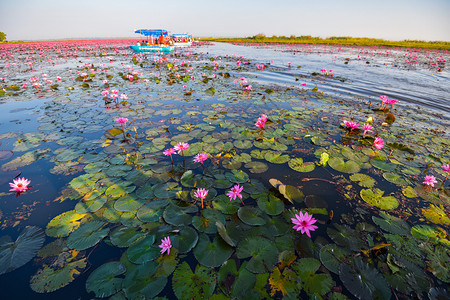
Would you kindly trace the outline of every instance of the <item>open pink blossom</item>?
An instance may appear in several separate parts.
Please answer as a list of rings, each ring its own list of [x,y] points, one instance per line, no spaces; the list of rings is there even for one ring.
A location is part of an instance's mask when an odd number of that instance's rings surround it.
[[[129,121],[128,118],[118,118],[114,121],[116,122],[120,124],[121,124],[125,123]]]
[[[226,194],[230,199],[230,201],[235,200],[237,196],[239,198],[243,204],[244,204],[242,200],[242,195],[241,193],[243,189],[243,186],[241,186],[238,184],[234,186],[233,186],[230,191],[229,190]]]
[[[14,178],[13,183],[9,183],[10,187],[11,187],[10,191],[15,191],[20,193],[28,191],[31,188],[27,186],[29,185],[31,181],[26,179],[24,177],[22,178],[15,179]]]
[[[434,184],[438,182],[437,181],[436,178],[432,175],[429,175],[425,176],[423,184],[428,185],[434,187]]]
[[[202,164],[203,164],[203,163],[207,158],[208,160],[208,154],[206,153],[200,153],[194,156],[194,162],[198,162]]]
[[[176,152],[174,148],[170,148],[165,150],[164,150],[163,154],[167,156],[170,156]]]
[[[260,116],[255,124],[255,126],[260,128],[264,128],[265,124],[267,121],[267,116],[264,114],[262,114],[261,117]]]
[[[313,218],[312,219],[312,215],[308,215],[308,213],[303,214],[301,211],[299,214],[295,214],[295,218],[291,218],[292,223],[295,224],[292,228],[298,231],[300,230],[302,234],[306,233],[308,237],[310,237],[311,239],[310,231],[313,231],[318,228],[317,226],[313,225],[317,220]]]
[[[374,144],[374,146],[378,149],[382,149],[384,146],[384,141],[383,139],[379,137],[375,137]]]
[[[179,154],[183,152],[183,150],[184,150],[188,149],[189,145],[190,144],[183,142],[179,142],[181,143],[177,143],[174,147],[174,148],[177,152]]]
[[[170,253],[170,248],[172,247],[170,239],[170,237],[166,237],[161,240],[161,244],[158,246],[161,248],[160,253],[163,254],[167,251],[167,255],[171,254]]]
[[[369,132],[374,132],[370,129],[374,129],[372,128],[374,127],[369,124],[364,124],[364,130],[363,135],[364,137],[366,133]]]
[[[345,124],[346,129],[350,129],[350,130],[352,133],[354,129],[359,129],[359,123],[355,122],[354,122],[343,120],[344,126]]]
[[[442,168],[445,172],[450,172],[450,164],[446,164],[448,165],[443,165]]]
[[[209,190],[207,190],[203,188],[198,188],[196,192],[194,192],[194,197],[199,198],[197,199],[201,199],[202,209],[204,208],[203,201],[207,195]]]

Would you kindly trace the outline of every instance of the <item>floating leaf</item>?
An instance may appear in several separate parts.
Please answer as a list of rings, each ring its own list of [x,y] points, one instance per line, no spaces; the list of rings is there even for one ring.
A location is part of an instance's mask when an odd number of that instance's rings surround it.
[[[155,239],[155,235],[148,235],[142,237],[135,241],[131,244],[127,251],[127,256],[130,261],[136,264],[142,264],[155,259],[160,256],[160,248],[151,246],[154,244]]]
[[[399,218],[395,217],[383,212],[380,212],[380,216],[383,218],[379,218],[375,216],[372,216],[372,221],[379,226],[384,230],[390,233],[402,235],[406,235],[410,233],[410,228],[408,224],[403,220]]]
[[[186,253],[190,251],[197,243],[198,239],[198,235],[197,231],[192,228],[188,226],[184,226],[179,229],[179,234],[173,237],[172,245],[181,253]]]
[[[260,237],[251,237],[241,241],[238,245],[237,252],[237,257],[240,259],[251,257],[251,258],[247,265],[248,270],[253,273],[264,273],[270,270],[274,267],[278,260],[278,250],[274,244],[270,241],[264,238]]]
[[[237,246],[235,244],[228,234],[226,229],[222,222],[220,221],[216,221],[216,226],[219,234],[226,243],[233,247]]]
[[[164,211],[163,216],[165,221],[170,224],[172,225],[179,226],[184,226],[188,225],[192,223],[192,216],[184,212],[178,207],[174,205],[169,205]]]
[[[329,244],[324,246],[320,249],[320,260],[325,267],[330,271],[336,274],[340,273],[339,272],[339,266],[341,262],[345,260],[350,253],[350,251],[346,249],[338,247],[337,245],[333,244]]]
[[[137,217],[143,222],[155,222],[159,220],[159,219],[163,214],[164,209],[163,208],[165,207],[170,203],[166,200],[153,200],[143,206],[139,209],[137,213]]]
[[[52,219],[48,224],[46,230],[46,235],[53,237],[64,237],[70,235],[68,234],[78,228],[81,224],[80,220],[86,215],[82,214],[78,214],[75,210],[71,210],[61,214]]]
[[[410,186],[406,186],[408,187],[403,187],[402,192],[403,195],[409,198],[414,198],[418,196],[416,191]]]
[[[116,261],[112,262],[106,263],[99,267],[90,274],[86,282],[86,290],[89,292],[95,292],[96,297],[103,298],[108,297],[118,292],[121,288],[123,279],[116,277],[126,272],[126,267],[121,263]]]
[[[238,213],[239,219],[246,224],[254,226],[257,225],[264,225],[266,222],[264,213],[259,209],[252,207],[248,206],[244,206],[239,208]]]
[[[233,249],[221,239],[216,237],[211,243],[209,237],[205,234],[201,234],[198,242],[196,246],[193,251],[195,256],[199,263],[207,267],[217,267],[223,264],[233,253]]]
[[[342,262],[339,268],[339,276],[347,289],[356,297],[360,299],[391,299],[391,291],[386,281],[377,269],[371,267],[365,262],[358,258],[354,262],[351,266],[350,266]]]
[[[110,234],[110,240],[112,244],[118,247],[128,247],[135,241],[144,235],[146,234],[142,232],[139,232],[137,228],[129,227],[120,227],[116,229]]]
[[[404,178],[400,175],[395,173],[383,173],[383,177],[388,181],[395,184],[404,186],[409,184],[409,181]]]
[[[289,155],[285,154],[282,154],[282,152],[267,152],[264,157],[266,160],[272,163],[278,164],[282,164],[288,162],[290,159]]]
[[[360,167],[358,163],[352,160],[349,160],[345,162],[341,157],[333,157],[329,159],[328,164],[334,169],[340,172],[345,173],[356,173],[360,171]]]
[[[268,166],[266,163],[260,162],[249,162],[244,165],[245,168],[249,169],[249,172],[255,174],[263,173],[268,170]]]
[[[159,265],[153,261],[148,262],[140,265],[133,269],[128,273],[126,274],[125,278],[122,283],[122,288],[126,295],[128,299],[136,299],[139,295],[139,297],[152,298],[156,296],[163,290],[167,283],[167,277],[155,277],[154,275],[156,272]]]
[[[361,198],[370,205],[378,207],[382,209],[388,209],[388,210],[397,208],[399,203],[398,202],[396,198],[392,196],[389,196],[383,197],[384,191],[381,190],[377,188],[376,188],[372,190],[370,189],[364,189],[360,191]]]
[[[101,221],[92,221],[81,226],[73,232],[70,235],[67,240],[67,246],[72,249],[78,250],[79,251],[84,250],[96,245],[100,241],[106,236],[107,236],[109,232],[109,228],[105,228],[101,229],[101,228],[105,223]]]
[[[44,243],[45,237],[43,230],[37,227],[31,226],[25,228],[18,237],[15,242],[10,241],[10,239],[0,239],[0,275],[16,269],[24,265],[33,258]]]
[[[370,163],[375,167],[381,170],[389,172],[395,170],[396,166],[397,165],[384,161],[386,160],[381,160],[374,158],[372,159],[370,159]]]
[[[61,288],[67,285],[74,280],[76,276],[80,275],[82,269],[86,267],[87,263],[85,258],[69,263],[62,268],[57,270],[47,266],[45,268],[41,269],[31,278],[30,283],[31,289],[36,292],[41,293],[45,293],[52,292]]]
[[[352,174],[349,178],[353,181],[357,181],[360,186],[367,188],[372,188],[376,182],[373,178],[365,174],[357,173],[356,174]]]
[[[238,183],[241,184],[247,182],[249,178],[248,174],[240,170],[239,171],[235,170],[232,170],[231,174],[230,172],[225,173],[225,177],[230,181],[234,183]]]
[[[262,196],[257,198],[258,199],[257,203],[259,208],[266,213],[270,215],[279,215],[283,211],[285,207],[283,202],[272,194],[267,195],[265,194],[261,194]]]
[[[444,207],[441,205],[437,206],[432,204],[427,208],[423,208],[422,210],[422,214],[430,221],[436,224],[445,225],[450,225],[450,219],[447,215],[444,210]]]
[[[174,292],[178,299],[182,300],[197,299],[206,299],[210,297],[213,293],[215,289],[216,285],[216,276],[213,270],[207,268],[203,266],[199,265],[196,268],[195,273],[193,273],[187,262],[183,262],[175,271],[173,275],[172,281],[172,285]]]
[[[6,160],[13,156],[13,151],[7,150],[0,150],[0,160]]]

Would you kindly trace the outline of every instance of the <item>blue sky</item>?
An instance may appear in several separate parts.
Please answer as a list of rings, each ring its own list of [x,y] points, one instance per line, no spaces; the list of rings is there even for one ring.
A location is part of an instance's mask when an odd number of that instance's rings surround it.
[[[133,29],[146,28],[164,28],[175,34],[187,32],[200,37],[244,37],[263,33],[268,36],[277,35],[308,35],[324,37],[339,36],[369,37],[396,40],[410,39],[450,41],[450,0],[328,0],[283,0],[279,1],[267,0],[231,0],[227,1],[201,0],[166,0],[162,1],[136,0],[0,0],[0,31],[6,33],[9,40],[37,40],[71,38],[88,38],[137,37]]]

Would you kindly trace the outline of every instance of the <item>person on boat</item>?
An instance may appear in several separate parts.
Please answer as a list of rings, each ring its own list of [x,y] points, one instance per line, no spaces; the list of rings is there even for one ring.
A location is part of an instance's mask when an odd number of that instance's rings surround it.
[[[164,44],[165,44],[165,40],[163,35],[161,35],[159,41],[161,45]]]

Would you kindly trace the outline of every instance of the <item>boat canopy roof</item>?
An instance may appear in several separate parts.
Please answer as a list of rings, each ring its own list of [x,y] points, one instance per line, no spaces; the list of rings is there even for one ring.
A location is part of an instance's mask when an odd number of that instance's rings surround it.
[[[172,34],[172,37],[175,38],[190,38],[193,36],[189,34]]]
[[[135,31],[135,33],[137,33],[141,34],[145,36],[157,36],[155,37],[163,36],[167,36],[168,34],[167,30],[159,29],[140,29]]]

